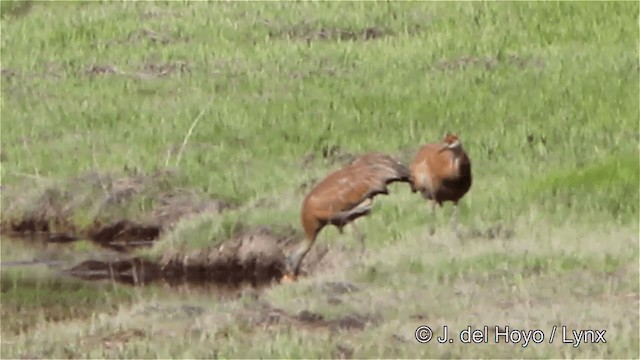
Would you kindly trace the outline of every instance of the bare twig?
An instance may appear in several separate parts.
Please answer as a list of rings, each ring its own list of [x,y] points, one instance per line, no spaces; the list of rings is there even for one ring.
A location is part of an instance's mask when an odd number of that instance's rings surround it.
[[[172,147],[169,147],[167,151],[167,154],[165,160],[165,167],[168,167],[171,157],[173,151]]]
[[[182,156],[182,154],[194,129],[198,122],[206,112],[207,108],[204,108],[198,115],[194,120],[185,137],[176,158],[176,162],[175,165],[178,166]]]

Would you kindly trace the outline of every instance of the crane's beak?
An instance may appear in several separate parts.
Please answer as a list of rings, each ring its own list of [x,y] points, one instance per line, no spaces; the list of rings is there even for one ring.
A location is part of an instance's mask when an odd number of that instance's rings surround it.
[[[450,144],[444,143],[442,147],[439,151],[440,152],[444,151],[445,150],[452,150],[457,148],[461,145],[460,141],[455,141],[455,142]]]
[[[439,153],[444,151],[450,149],[450,146],[449,145],[445,143],[445,145],[444,143],[438,152]]]

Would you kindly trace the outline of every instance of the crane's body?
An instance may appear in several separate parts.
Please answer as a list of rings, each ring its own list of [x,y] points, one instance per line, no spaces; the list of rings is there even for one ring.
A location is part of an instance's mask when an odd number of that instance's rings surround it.
[[[301,215],[301,222],[306,238],[295,248],[287,259],[287,279],[294,278],[298,275],[302,261],[314,243],[320,231],[327,225],[334,225],[342,234],[344,226],[351,224],[356,231],[364,250],[364,238],[355,227],[355,220],[370,213],[373,203],[373,199],[376,195],[389,193],[387,185],[393,182],[410,182],[410,176],[409,169],[394,158],[382,153],[369,153],[355,160],[350,164],[328,175],[309,192],[302,202]]]
[[[472,183],[471,163],[457,135],[446,135],[442,143],[432,143],[423,145],[418,151],[410,167],[411,175],[410,177],[412,192],[420,192],[425,199],[432,201],[432,213],[434,213],[436,205],[441,207],[445,201],[451,201],[455,207],[452,218],[453,232],[457,235],[458,202],[470,190]]]

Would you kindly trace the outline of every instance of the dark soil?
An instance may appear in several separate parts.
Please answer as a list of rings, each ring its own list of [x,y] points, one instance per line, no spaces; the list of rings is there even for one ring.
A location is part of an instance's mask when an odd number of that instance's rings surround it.
[[[460,70],[470,67],[478,67],[483,68],[486,70],[492,70],[501,65],[515,66],[521,69],[531,67],[540,68],[544,67],[544,62],[539,59],[528,57],[523,57],[516,55],[509,55],[507,56],[484,57],[464,56],[459,58],[440,61],[433,66],[437,69],[444,71]]]
[[[106,75],[110,75],[119,73],[119,72],[115,67],[108,65],[99,65],[95,64],[87,67],[85,71],[85,74],[89,76]]]
[[[388,31],[378,26],[372,26],[361,29],[349,29],[333,27],[322,27],[318,28],[308,23],[300,23],[295,25],[283,28],[279,28],[271,29],[268,33],[269,38],[282,38],[290,40],[302,40],[307,42],[316,41],[368,41],[382,38],[392,34]]]
[[[112,261],[87,260],[64,272],[73,276],[87,280],[111,280],[130,285],[143,285],[159,281],[175,286],[185,284],[216,285],[223,286],[229,290],[238,290],[247,285],[255,287],[267,286],[275,280],[281,279],[285,270],[285,251],[297,241],[296,236],[289,234],[280,229],[276,232],[264,227],[260,227],[242,231],[221,245],[204,249],[195,250],[191,253],[167,254],[160,261],[153,262],[135,257]],[[312,270],[328,252],[326,246],[315,246],[304,260],[303,275]]]
[[[371,314],[364,314],[354,313],[331,319],[327,319],[324,315],[306,310],[302,310],[296,314],[292,314],[283,309],[278,308],[266,302],[262,301],[249,308],[243,313],[239,314],[238,321],[243,322],[252,327],[266,328],[276,326],[287,326],[314,330],[327,329],[331,331],[347,330],[354,331],[360,331],[364,329],[368,326],[377,324],[381,320],[378,316]]]
[[[120,75],[132,77],[140,79],[144,79],[152,77],[164,77],[177,74],[182,75],[187,74],[191,72],[191,67],[187,62],[181,61],[169,63],[145,62],[137,68],[126,72],[120,70],[116,67],[111,65],[106,65],[94,64],[85,68],[84,75],[92,77],[107,75]],[[12,75],[11,74],[3,75],[3,77],[10,79]]]
[[[141,66],[141,73],[152,75],[156,77],[164,77],[173,74],[186,74],[190,72],[191,68],[189,64],[185,62],[181,61],[180,62],[170,63],[147,63]]]
[[[107,45],[116,44],[134,44],[142,42],[148,42],[157,45],[165,46],[171,44],[179,42],[186,42],[190,38],[174,34],[171,34],[166,31],[159,31],[146,28],[140,28],[140,29],[130,32],[126,37],[110,40]]]

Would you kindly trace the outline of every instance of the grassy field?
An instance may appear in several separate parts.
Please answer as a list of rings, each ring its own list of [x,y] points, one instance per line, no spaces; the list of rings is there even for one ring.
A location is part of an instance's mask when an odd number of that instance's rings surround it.
[[[639,358],[639,111],[638,5],[631,2],[473,2],[276,2],[135,2],[1,2],[1,41],[2,95],[0,164],[3,231],[22,219],[40,218],[51,229],[90,236],[99,225],[123,218],[173,224],[151,247],[133,252],[153,262],[205,253],[234,236],[239,228],[299,229],[299,205],[312,184],[356,154],[379,150],[409,161],[420,144],[441,139],[445,132],[457,132],[472,161],[475,183],[461,203],[462,241],[450,238],[450,204],[431,219],[428,205],[405,185],[391,185],[391,195],[376,198],[373,214],[357,223],[367,238],[368,250],[362,255],[349,229],[343,237],[333,228],[323,230],[313,251],[326,251],[299,282],[222,296],[220,291],[191,287],[150,286],[143,288],[66,279],[40,266],[2,268],[1,357],[336,357]],[[545,331],[543,344],[493,344],[493,332],[488,344],[419,344],[413,334],[419,325],[448,326],[453,337],[467,326]],[[45,244],[2,235],[2,262],[44,257],[72,262],[116,256],[85,241],[66,244]],[[548,340],[553,327],[606,330],[606,343],[563,344],[560,329],[552,345]],[[439,231],[430,236],[426,229],[434,221]]]

